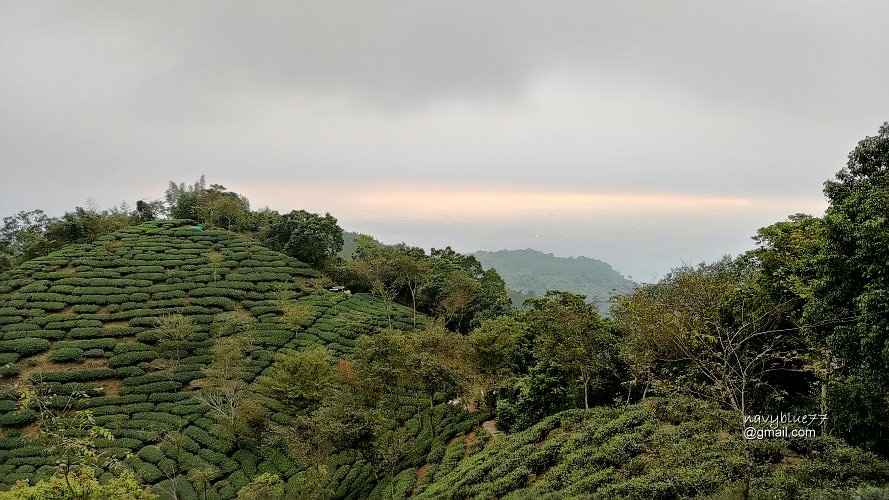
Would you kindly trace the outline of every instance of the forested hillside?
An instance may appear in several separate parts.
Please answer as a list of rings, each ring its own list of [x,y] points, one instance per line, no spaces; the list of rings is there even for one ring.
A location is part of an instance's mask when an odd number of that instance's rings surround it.
[[[660,280],[617,297],[607,318],[574,290],[551,290],[527,300],[523,311],[511,306],[504,278],[474,257],[451,250],[382,244],[368,236],[355,237],[350,259],[342,259],[343,232],[332,215],[251,209],[247,199],[218,185],[171,183],[163,202],[139,201],[134,209],[76,210],[56,219],[34,210],[6,218],[0,236],[3,270],[0,287],[0,498],[172,498],[176,499],[391,498],[886,498],[889,494],[889,218],[889,123],[854,148],[846,167],[824,185],[829,206],[823,218],[800,214],[757,231],[755,248],[741,255],[675,269]]]
[[[542,296],[549,290],[563,290],[585,295],[588,301],[595,304],[601,313],[607,313],[610,307],[609,299],[615,295],[622,295],[632,292],[636,284],[623,276],[606,263],[599,260],[586,257],[559,257],[531,249],[519,250],[479,251],[472,253],[485,268],[494,268],[504,280],[514,304],[520,307],[525,298]]]

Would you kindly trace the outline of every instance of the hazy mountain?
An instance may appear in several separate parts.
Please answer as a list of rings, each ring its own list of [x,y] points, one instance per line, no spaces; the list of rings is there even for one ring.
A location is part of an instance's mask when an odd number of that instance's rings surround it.
[[[505,282],[515,305],[520,306],[525,297],[542,296],[548,290],[563,290],[586,295],[588,301],[596,303],[602,313],[608,311],[608,300],[612,295],[627,293],[633,290],[635,283],[629,280],[603,261],[586,257],[559,257],[532,249],[519,250],[479,251],[472,254],[480,261],[485,268],[495,268]]]

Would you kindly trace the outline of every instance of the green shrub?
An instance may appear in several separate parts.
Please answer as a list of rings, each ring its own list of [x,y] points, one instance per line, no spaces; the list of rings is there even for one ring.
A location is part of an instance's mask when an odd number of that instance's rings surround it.
[[[101,349],[90,349],[83,352],[83,356],[86,358],[102,358],[106,356],[105,351]]]
[[[233,444],[230,440],[223,439],[219,439],[213,436],[205,430],[195,426],[191,426],[185,430],[186,434],[197,442],[217,452],[225,454],[231,451]]]
[[[126,366],[132,366],[144,361],[149,361],[155,359],[155,353],[152,351],[135,351],[133,352],[127,352],[113,356],[108,361],[110,367],[116,368]]]
[[[34,318],[32,321],[36,324],[40,324],[46,329],[64,330],[68,330],[76,326],[76,320],[72,319],[52,320],[48,317],[44,317],[42,318]]]
[[[15,331],[18,332],[39,331],[40,327],[36,325],[27,323],[20,324],[5,325],[2,329],[3,332],[11,332]],[[6,308],[15,311],[18,309],[12,308]]]
[[[256,456],[252,453],[246,450],[239,450],[234,453],[232,458],[240,464],[240,469],[249,477],[257,474]]]
[[[181,383],[173,381],[165,381],[163,382],[159,382],[148,384],[121,388],[119,394],[123,395],[134,394],[150,394],[158,392],[176,392],[182,385]]]
[[[161,392],[157,393],[151,394],[148,396],[149,401],[160,403],[161,402],[173,402],[185,400],[191,398],[190,394],[185,393],[173,392],[174,393],[166,392]]]
[[[145,327],[152,328],[157,326],[157,318],[153,316],[147,316],[145,317],[140,317],[134,318],[130,320],[130,326],[137,327]]]
[[[143,461],[157,465],[161,460],[165,459],[164,455],[158,447],[154,446],[145,446],[138,452],[137,456]]]
[[[212,464],[218,468],[224,474],[229,474],[238,469],[238,463],[229,458],[225,455],[209,449],[202,449],[198,452],[198,456],[208,463]]]
[[[0,353],[0,364],[15,363],[20,357],[20,355],[16,353]]]
[[[27,338],[0,341],[0,351],[11,352],[24,356],[35,354],[46,350],[49,347],[50,343],[47,339],[29,337]]]
[[[30,375],[31,381],[55,382],[88,381],[108,378],[112,378],[116,376],[115,370],[108,368],[101,367],[99,368],[94,368],[71,371],[43,372],[35,372]]]
[[[72,312],[80,314],[88,313],[95,313],[101,308],[97,305],[91,304],[78,304],[73,306],[72,307]]]
[[[285,484],[277,474],[265,473],[256,477],[248,484],[241,486],[237,494],[238,500],[283,500],[285,497]],[[233,485],[237,488],[242,482],[246,482],[246,476],[243,477],[239,475],[232,474],[231,478]]]
[[[191,299],[191,303],[197,306],[212,307],[218,308],[227,311],[235,311],[235,301],[224,297],[199,297]]]
[[[4,339],[9,340],[29,337],[36,338],[41,338],[49,340],[58,340],[64,338],[65,332],[61,330],[44,330],[36,329],[38,330],[20,331],[14,331],[8,332],[4,335]]]
[[[68,348],[63,348],[50,351],[47,356],[47,360],[51,362],[81,362],[84,358],[84,350],[77,348],[70,347]]]
[[[68,304],[64,302],[50,301],[32,301],[28,303],[28,307],[39,309],[46,311],[60,311],[64,309]]]
[[[21,365],[17,364],[7,364],[0,366],[0,377],[4,378],[9,377],[14,377],[20,374],[22,369]]]
[[[4,415],[0,416],[0,425],[14,427],[18,427],[28,425],[36,420],[36,414],[29,410],[23,411],[15,411],[7,413]]]
[[[7,324],[21,323],[22,322],[24,318],[20,316],[0,316],[0,325]]]
[[[139,333],[135,336],[138,341],[143,343],[152,344],[156,344],[160,339],[160,334],[156,331],[152,330],[148,330]]]
[[[140,479],[142,483],[155,483],[165,477],[163,473],[158,468],[152,464],[145,462],[134,457],[132,457],[123,462],[132,469],[135,475]]]

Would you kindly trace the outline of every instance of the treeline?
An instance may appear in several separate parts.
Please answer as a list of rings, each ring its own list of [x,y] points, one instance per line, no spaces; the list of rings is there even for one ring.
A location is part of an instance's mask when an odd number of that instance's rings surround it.
[[[412,308],[415,321],[418,313],[442,319],[447,328],[464,333],[481,324],[483,320],[509,313],[511,305],[504,282],[494,269],[485,270],[474,256],[457,253],[449,247],[442,249],[432,249],[429,255],[422,249],[404,244],[388,245],[381,244],[369,236],[364,235],[357,238],[356,247],[351,259],[341,261],[330,273],[340,282],[357,291],[368,291],[381,298],[388,304],[394,301]]]
[[[258,243],[317,267],[324,267],[343,246],[343,232],[334,217],[329,214],[323,216],[302,210],[296,210],[283,214],[268,209],[252,210],[248,199],[217,184],[207,185],[204,175],[192,185],[170,182],[163,200],[138,200],[133,210],[125,201],[121,206],[106,210],[78,207],[60,217],[51,217],[39,209],[24,211],[4,218],[0,234],[0,272],[39,256],[43,256],[70,244],[93,243],[103,236],[133,225],[148,221],[165,218],[192,220],[209,228],[218,228],[238,232],[254,238]]]

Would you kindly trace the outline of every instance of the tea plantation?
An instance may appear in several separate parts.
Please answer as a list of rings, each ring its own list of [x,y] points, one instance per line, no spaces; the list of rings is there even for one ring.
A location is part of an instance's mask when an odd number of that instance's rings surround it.
[[[411,493],[418,498],[517,499],[610,498],[655,499],[696,498],[740,499],[851,498],[886,498],[887,490],[873,485],[883,485],[889,475],[889,463],[877,456],[852,447],[831,436],[804,439],[745,441],[737,431],[731,431],[732,413],[692,398],[652,398],[625,408],[604,407],[588,410],[567,410],[548,417],[525,431],[493,439],[482,432],[453,440],[439,460],[425,466]],[[744,495],[745,485],[749,487],[749,497]]]
[[[98,440],[96,445],[134,472],[139,482],[156,486],[159,494],[169,489],[169,472],[175,460],[185,477],[177,482],[178,498],[231,498],[256,475],[269,471],[278,475],[293,489],[297,470],[279,453],[260,454],[239,450],[232,442],[214,437],[215,420],[196,396],[196,382],[211,361],[212,337],[225,313],[250,319],[255,347],[242,377],[249,385],[271,367],[276,351],[324,344],[336,355],[350,354],[358,337],[390,325],[382,303],[369,295],[327,292],[318,272],[298,261],[255,244],[243,236],[225,231],[196,229],[189,220],[151,222],[124,229],[93,244],[69,246],[46,257],[34,259],[11,271],[0,284],[0,488],[6,489],[17,480],[51,476],[56,464],[37,435],[36,413],[18,410],[19,387],[25,382],[40,383],[52,390],[54,404],[63,408],[70,394],[86,394],[76,408],[90,410],[97,424],[110,430],[115,440]],[[186,337],[160,342],[156,326],[163,317],[188,316],[193,326]],[[412,311],[397,305],[391,317],[392,327],[410,329]],[[286,422],[288,415],[270,399],[254,393],[272,412],[272,420]],[[173,431],[182,437],[175,445],[169,437]]]

